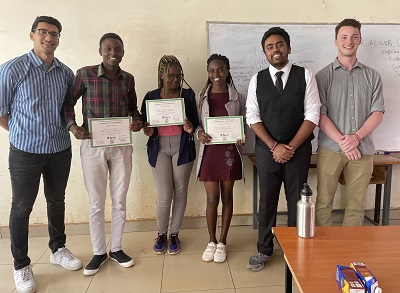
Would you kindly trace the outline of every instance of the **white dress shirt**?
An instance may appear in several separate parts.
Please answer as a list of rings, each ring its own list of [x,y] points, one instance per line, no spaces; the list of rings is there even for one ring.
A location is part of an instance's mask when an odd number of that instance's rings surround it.
[[[320,101],[317,84],[316,80],[312,73],[309,69],[305,68],[305,78],[306,86],[304,98],[304,120],[308,120],[312,122],[317,126],[319,122],[321,102]],[[258,72],[252,76],[249,84],[246,105],[246,120],[248,125],[250,126],[255,123],[262,122],[260,112],[259,105],[257,99],[256,91],[257,87],[257,78]],[[289,75],[292,65],[289,61],[285,67],[280,70],[277,69],[272,66],[269,67],[269,71],[273,82],[275,84],[276,79],[275,75],[277,71],[283,71],[282,77],[283,88],[285,88]]]

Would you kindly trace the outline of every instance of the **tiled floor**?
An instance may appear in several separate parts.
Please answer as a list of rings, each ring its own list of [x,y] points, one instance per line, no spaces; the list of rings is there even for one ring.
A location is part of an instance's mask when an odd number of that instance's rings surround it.
[[[29,239],[29,255],[32,261],[38,293],[100,293],[126,293],[130,292],[139,293],[189,292],[198,293],[263,293],[268,292],[275,293],[284,292],[284,263],[283,254],[278,245],[275,245],[274,259],[261,272],[251,272],[246,269],[247,260],[255,251],[255,246],[257,239],[257,230],[253,230],[251,226],[232,226],[228,238],[228,256],[227,261],[221,264],[204,262],[201,258],[202,253],[206,246],[208,239],[207,228],[183,229],[180,234],[182,245],[182,251],[177,255],[155,255],[151,249],[157,232],[151,231],[147,227],[155,227],[155,223],[143,223],[138,225],[143,229],[137,229],[138,223],[131,224],[127,223],[126,232],[123,239],[123,248],[126,253],[134,258],[135,264],[132,268],[122,268],[116,262],[110,261],[103,265],[98,273],[93,276],[83,276],[83,269],[76,271],[67,271],[59,266],[49,264],[49,257],[50,253],[47,247],[48,237],[35,236]],[[67,247],[86,265],[92,257],[90,237],[87,233],[87,227],[81,225],[80,229],[68,227],[69,234],[75,234],[67,236]],[[13,262],[10,250],[10,238],[1,238],[0,243],[0,293],[15,292],[12,272]],[[285,216],[279,216],[278,224],[283,224]],[[299,293],[298,288],[294,284],[292,292]],[[205,224],[205,219],[198,219],[203,225]]]

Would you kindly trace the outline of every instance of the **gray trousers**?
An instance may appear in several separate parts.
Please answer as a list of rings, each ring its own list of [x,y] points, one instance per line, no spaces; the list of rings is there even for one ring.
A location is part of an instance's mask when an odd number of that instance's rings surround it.
[[[186,207],[188,187],[190,177],[194,162],[192,162],[178,166],[177,164],[179,153],[180,135],[174,136],[159,136],[159,151],[155,168],[152,169],[156,187],[156,195],[157,201],[156,205],[157,223],[158,232],[163,234],[168,232],[168,227],[171,210],[171,204],[172,206],[172,210],[170,230],[171,234],[179,233],[182,223]]]

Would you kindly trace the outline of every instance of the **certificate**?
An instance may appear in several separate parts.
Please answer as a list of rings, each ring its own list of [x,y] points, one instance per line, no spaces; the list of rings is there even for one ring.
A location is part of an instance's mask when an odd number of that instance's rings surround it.
[[[219,117],[205,117],[205,132],[212,138],[210,144],[227,144],[236,143],[239,138],[244,142],[245,141],[244,134],[243,116],[221,116]]]
[[[89,129],[90,134],[91,132],[90,147],[94,148],[115,146],[132,145],[132,133],[129,127],[132,118],[130,117],[121,117],[99,118],[90,118],[88,121]]]
[[[184,98],[175,98],[173,99],[164,99],[150,100],[146,100],[146,105],[147,121],[151,127],[163,126],[176,125],[183,125],[185,116]]]

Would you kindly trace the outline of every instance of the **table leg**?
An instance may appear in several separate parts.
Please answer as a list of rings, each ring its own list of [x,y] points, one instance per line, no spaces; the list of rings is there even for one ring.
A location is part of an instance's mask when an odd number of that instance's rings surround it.
[[[390,202],[391,191],[392,173],[392,165],[387,165],[387,177],[386,182],[384,188],[383,210],[382,213],[382,225],[389,225]]]
[[[374,221],[378,226],[380,222],[380,214],[381,200],[381,196],[382,184],[376,184],[375,202],[374,215]]]
[[[285,292],[288,293],[292,293],[292,274],[285,260]]]
[[[258,225],[258,177],[257,168],[253,163],[253,229],[257,229]]]

